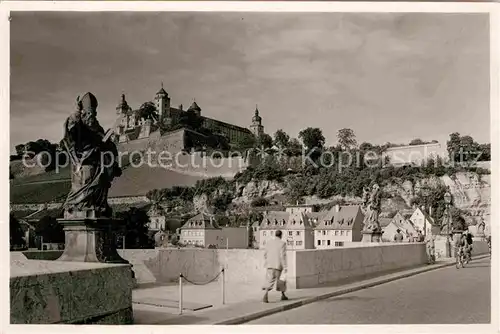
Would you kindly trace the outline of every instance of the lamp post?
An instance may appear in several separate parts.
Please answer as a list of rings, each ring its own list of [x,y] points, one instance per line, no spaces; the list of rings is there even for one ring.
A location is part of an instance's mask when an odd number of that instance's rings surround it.
[[[452,196],[448,191],[444,194],[444,199],[446,207],[445,210],[446,210],[447,224],[447,229],[446,250],[446,255],[447,257],[451,257],[451,248],[450,235],[451,231],[450,224],[450,208]]]

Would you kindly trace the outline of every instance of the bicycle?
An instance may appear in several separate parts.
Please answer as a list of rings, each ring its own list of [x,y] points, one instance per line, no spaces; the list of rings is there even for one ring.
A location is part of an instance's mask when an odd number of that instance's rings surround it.
[[[429,249],[427,250],[428,264],[435,264],[436,260],[435,253],[434,254],[433,250]]]
[[[463,250],[461,248],[456,256],[456,267],[458,270],[461,266],[463,268],[465,267],[466,257],[467,256]]]

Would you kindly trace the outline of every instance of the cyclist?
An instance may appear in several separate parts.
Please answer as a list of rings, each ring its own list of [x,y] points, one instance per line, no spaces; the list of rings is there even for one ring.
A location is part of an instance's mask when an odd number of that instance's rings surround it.
[[[456,239],[455,246],[455,256],[458,257],[462,256],[465,253],[467,245],[467,241],[465,233],[460,236],[460,237]]]
[[[469,231],[466,235],[467,244],[466,248],[467,254],[466,252],[469,261],[473,260],[472,259],[472,258],[473,240],[472,234]]]

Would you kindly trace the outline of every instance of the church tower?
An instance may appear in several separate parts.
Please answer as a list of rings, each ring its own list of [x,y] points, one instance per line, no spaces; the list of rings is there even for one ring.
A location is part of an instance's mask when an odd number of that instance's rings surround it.
[[[116,113],[119,119],[119,121],[116,125],[115,132],[116,134],[121,135],[126,130],[128,123],[128,113],[131,109],[127,102],[125,98],[125,94],[122,93],[120,102],[118,104],[116,108]]]
[[[155,99],[156,103],[156,107],[158,111],[159,117],[159,122],[164,124],[169,122],[170,116],[170,99],[167,92],[164,90],[163,85],[163,81],[161,84],[161,88],[156,94]]]
[[[256,105],[255,113],[252,119],[252,123],[250,127],[251,130],[254,135],[258,138],[264,134],[264,128],[262,125],[262,119],[259,115],[259,111],[257,106]]]

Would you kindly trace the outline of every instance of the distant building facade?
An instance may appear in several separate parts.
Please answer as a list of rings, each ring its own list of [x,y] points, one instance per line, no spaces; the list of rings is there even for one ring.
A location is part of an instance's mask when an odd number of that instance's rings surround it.
[[[402,146],[398,147],[391,147],[385,150],[381,158],[389,160],[389,165],[398,166],[409,166],[422,165],[430,159],[435,159],[438,157],[445,159],[447,155],[446,148],[439,143],[431,143],[427,144]]]
[[[323,215],[315,228],[314,237],[314,244],[316,249],[325,249],[338,247],[342,247],[345,243],[360,242],[362,238],[361,232],[363,227],[363,222],[364,216],[359,206],[344,206],[336,205]]]
[[[234,142],[243,136],[254,135],[258,137],[264,133],[264,128],[262,125],[262,120],[257,109],[250,125],[251,130],[235,125],[217,120],[201,115],[202,110],[194,100],[192,104],[186,111],[181,104],[178,108],[171,107],[171,100],[168,94],[164,89],[162,84],[161,88],[155,95],[154,102],[158,115],[158,119],[149,117],[142,115],[140,109],[132,109],[128,104],[123,93],[121,99],[116,108],[116,112],[119,119],[115,128],[115,133],[120,143],[141,139],[148,138],[163,126],[169,126],[177,124],[184,113],[193,113],[201,118],[202,126],[216,133],[221,134],[228,138],[230,142]]]
[[[249,242],[249,230],[245,227],[226,227],[220,228],[216,222],[215,216],[207,213],[199,213],[187,221],[180,229],[180,236],[179,243],[188,246],[208,247],[211,246],[219,248],[248,248]]]

